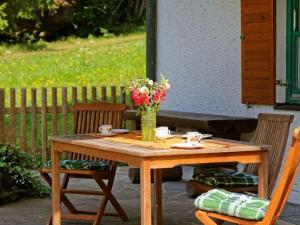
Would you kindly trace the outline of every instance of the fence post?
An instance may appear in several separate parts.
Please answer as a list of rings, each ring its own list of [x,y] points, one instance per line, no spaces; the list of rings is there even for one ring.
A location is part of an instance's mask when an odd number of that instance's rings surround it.
[[[106,95],[106,88],[107,87],[103,86],[101,88],[101,102],[106,102],[106,98],[107,100]]]
[[[82,87],[82,103],[87,103],[87,87]]]
[[[37,152],[37,111],[36,94],[36,90],[37,89],[33,88],[31,90],[31,139],[32,137],[31,146],[32,152],[35,153]]]
[[[120,103],[121,103],[125,104],[126,102],[126,95],[125,88],[126,87],[122,86],[120,88]]]
[[[48,157],[47,152],[47,90],[46,88],[42,88],[41,92],[42,94],[42,106],[41,110],[42,116],[42,158],[44,162],[47,161]]]
[[[5,89],[0,89],[0,143],[4,144],[6,139],[5,121]]]
[[[62,90],[62,134],[67,134],[67,87],[63,87]]]
[[[116,87],[115,86],[111,86],[111,101],[112,103],[116,103]]]
[[[92,101],[95,102],[97,101],[97,89],[94,85],[92,88]]]
[[[57,89],[56,87],[52,87],[51,91],[52,97],[52,135],[57,135]]]
[[[77,99],[77,87],[72,87],[72,105],[77,104],[78,100]],[[73,111],[72,113],[72,126],[74,125],[76,121],[75,120],[74,116],[73,115]],[[72,127],[72,131],[74,131],[74,127]]]
[[[23,150],[27,150],[27,145],[26,128],[26,116],[27,112],[26,105],[26,90],[27,89],[23,88],[21,90],[21,112],[20,110],[21,118],[21,147]]]
[[[16,108],[15,94],[15,90],[16,89],[12,88],[10,90],[10,143],[12,146],[16,146]]]
[[[77,104],[78,100],[77,99],[77,87],[72,87],[72,104]]]

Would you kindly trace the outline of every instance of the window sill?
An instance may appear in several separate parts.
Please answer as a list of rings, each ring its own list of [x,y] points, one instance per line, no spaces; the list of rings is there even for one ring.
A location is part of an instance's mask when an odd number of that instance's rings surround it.
[[[297,111],[300,111],[300,104],[296,104],[282,103],[277,103],[274,107],[274,109],[281,110]]]

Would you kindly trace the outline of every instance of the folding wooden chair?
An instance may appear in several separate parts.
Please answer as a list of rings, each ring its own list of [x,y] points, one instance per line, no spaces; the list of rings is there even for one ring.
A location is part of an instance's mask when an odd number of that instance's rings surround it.
[[[117,162],[97,158],[73,153],[69,155],[70,162],[77,160],[77,162],[94,163],[100,164],[100,168],[96,169],[61,169],[61,173],[65,175],[61,187],[61,200],[70,213],[62,215],[62,219],[73,220],[89,220],[93,221],[93,225],[99,225],[103,216],[119,216],[123,221],[127,221],[128,219],[125,213],[111,192],[117,168]],[[77,134],[96,133],[102,124],[111,124],[115,128],[122,128],[123,124],[123,114],[127,107],[123,104],[93,103],[89,104],[77,104],[73,105],[73,133]],[[77,210],[65,194],[95,195],[98,196],[103,196],[100,206],[96,212],[83,211]],[[94,179],[101,189],[100,191],[68,189],[69,178],[75,178]],[[43,168],[39,171],[43,177],[51,187],[51,168]],[[105,209],[109,201],[117,212],[115,213],[106,213]],[[52,224],[52,221],[50,217],[48,224]]]
[[[256,131],[251,141],[253,143],[273,146],[269,152],[269,184],[268,189],[270,194],[272,194],[274,187],[276,183],[281,166],[285,150],[290,127],[290,125],[293,121],[293,115],[266,114],[259,114],[258,119],[258,123]],[[195,197],[202,193],[206,192],[217,187],[211,186],[194,180],[190,180],[187,185],[187,193],[189,193],[191,197]],[[233,192],[250,192],[257,193],[257,186],[239,187],[240,186],[230,187],[221,186],[219,187]],[[257,175],[258,173],[258,168],[256,164],[249,164],[243,169],[245,173]]]
[[[216,213],[199,210],[195,213],[196,217],[205,225],[214,225],[221,224],[220,220],[229,222],[240,225],[275,225],[283,209],[288,198],[289,193],[296,177],[300,161],[300,126],[294,132],[291,148],[290,148],[286,162],[278,185],[270,202],[269,206],[263,219],[260,221],[247,220],[225,215],[223,215]],[[219,220],[219,222],[215,222],[213,219]]]

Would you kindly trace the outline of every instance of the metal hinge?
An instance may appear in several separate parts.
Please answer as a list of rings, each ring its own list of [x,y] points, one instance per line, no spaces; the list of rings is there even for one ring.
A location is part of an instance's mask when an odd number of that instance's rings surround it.
[[[243,36],[242,34],[240,37],[241,40],[244,40],[245,38],[244,34]]]
[[[249,103],[247,103],[247,109],[253,109],[254,108],[253,104]]]
[[[287,86],[290,84],[285,80],[276,80],[276,85],[283,86]]]

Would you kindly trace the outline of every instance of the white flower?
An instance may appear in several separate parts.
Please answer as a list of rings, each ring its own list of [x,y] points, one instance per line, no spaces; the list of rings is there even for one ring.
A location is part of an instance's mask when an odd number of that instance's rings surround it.
[[[151,87],[153,85],[153,81],[152,80],[148,80],[148,83]]]
[[[149,89],[146,87],[141,87],[139,90],[139,92],[144,93],[149,93]]]

